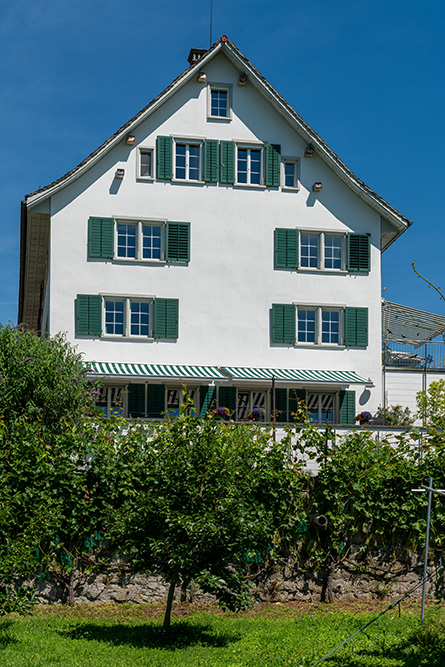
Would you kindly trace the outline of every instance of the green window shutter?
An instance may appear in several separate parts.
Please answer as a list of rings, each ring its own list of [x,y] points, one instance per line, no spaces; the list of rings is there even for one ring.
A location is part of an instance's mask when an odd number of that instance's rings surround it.
[[[220,182],[224,184],[234,184],[235,178],[235,143],[232,141],[220,141]]]
[[[230,411],[236,411],[236,387],[219,387],[218,394],[218,407],[226,407]]]
[[[199,415],[201,418],[205,418],[209,410],[215,395],[215,386],[200,386],[199,394],[200,396],[200,413]]]
[[[348,234],[347,238],[348,256],[348,270],[355,272],[370,272],[370,236],[367,234]]]
[[[296,308],[294,304],[272,304],[272,343],[294,344],[296,341]]]
[[[340,399],[339,422],[341,424],[355,424],[355,399],[356,391],[340,391]]]
[[[166,223],[166,261],[189,262],[190,260],[190,223],[172,222],[170,221]]]
[[[76,335],[80,335],[101,336],[102,305],[102,297],[99,295],[86,295],[78,294],[76,300]]]
[[[281,145],[266,144],[265,150],[266,156],[265,181],[267,187],[279,187],[280,183]]]
[[[145,416],[145,384],[128,384],[128,413],[130,418],[143,417]]]
[[[287,422],[288,420],[287,392],[287,389],[283,388],[275,388],[275,400],[276,422]]]
[[[297,412],[298,408],[298,401],[306,402],[306,389],[289,389],[289,421],[293,421],[292,414]]]
[[[219,141],[217,140],[206,139],[204,142],[204,181],[212,183],[218,183],[219,167]]]
[[[298,230],[292,229],[277,228],[274,232],[274,262],[275,268],[287,268],[298,269],[298,251],[299,239]]]
[[[155,338],[161,338],[178,339],[178,321],[179,303],[178,299],[168,299],[160,298],[154,300],[154,322],[153,333]]]
[[[366,347],[368,344],[368,308],[357,308],[347,307],[345,310],[345,345],[353,347]]]
[[[157,175],[157,179],[171,180],[173,173],[173,139],[169,136],[158,136],[156,139],[156,153]]]
[[[89,217],[88,234],[88,256],[91,258],[113,258],[114,254],[114,232],[115,222],[113,218]]]
[[[165,386],[162,384],[157,385],[149,384],[147,386],[147,416],[151,418],[161,418],[165,410]]]

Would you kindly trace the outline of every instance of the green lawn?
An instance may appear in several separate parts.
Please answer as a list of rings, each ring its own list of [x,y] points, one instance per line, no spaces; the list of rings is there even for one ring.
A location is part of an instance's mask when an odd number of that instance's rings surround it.
[[[223,613],[211,608],[178,606],[174,609],[172,633],[167,638],[161,631],[163,607],[148,605],[118,605],[67,608],[63,607],[39,608],[29,617],[11,616],[0,621],[0,667],[89,667],[178,666],[271,667],[309,667],[388,605],[382,603],[371,605],[323,605],[319,604],[263,605],[250,612],[238,614]],[[387,613],[323,664],[340,667],[443,667],[445,663],[445,605],[428,605],[425,627],[420,630],[420,613],[418,605],[403,604],[400,617],[397,609]]]

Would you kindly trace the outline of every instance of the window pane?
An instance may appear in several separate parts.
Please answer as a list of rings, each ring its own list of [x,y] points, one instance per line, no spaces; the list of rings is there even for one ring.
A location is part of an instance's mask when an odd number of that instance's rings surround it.
[[[105,330],[107,334],[124,335],[124,301],[111,301],[105,300]]]
[[[176,166],[175,177],[179,179],[186,179],[186,144],[176,144]]]
[[[131,335],[140,336],[150,336],[149,321],[149,302],[134,302],[132,301],[130,305],[131,320],[130,329]]]
[[[314,423],[319,423],[319,394],[308,394],[306,402],[307,408],[307,413],[310,421]]]
[[[219,117],[227,117],[227,91],[219,90],[211,90],[211,115]]]
[[[118,257],[131,258],[136,258],[136,250],[137,228],[136,224],[119,224],[117,226],[118,243],[117,241],[117,253]]]
[[[250,182],[253,184],[260,184],[261,180],[261,150],[254,150],[250,149],[250,177],[251,175]]]
[[[295,163],[293,162],[286,162],[284,166],[285,174],[285,187],[286,187],[290,188],[295,187]]]
[[[143,225],[142,230],[142,257],[145,259],[161,259],[161,236],[162,228],[159,226]]]
[[[326,423],[333,424],[333,395],[320,395],[320,403],[321,419],[321,423]]]
[[[319,242],[319,236],[315,235],[301,234],[301,239],[300,262],[302,267],[309,268],[318,268]]]
[[[339,336],[340,332],[339,327],[339,311],[334,311],[322,310],[322,343],[328,343],[339,344]]]
[[[250,409],[249,400],[250,395],[249,392],[238,392],[237,401],[237,419],[242,420],[246,419]]]
[[[315,343],[316,337],[316,310],[306,310],[298,309],[298,342],[304,342]]]
[[[188,176],[190,180],[199,180],[200,175],[199,162],[200,147],[196,145],[190,145],[189,148],[189,176]]]
[[[335,236],[325,236],[324,263],[325,268],[334,269],[342,269],[342,238]]]
[[[151,169],[152,159],[152,155],[151,151],[141,151],[140,157],[141,163],[141,176],[150,177],[152,174]]]
[[[169,415],[175,417],[179,416],[180,394],[178,389],[167,389],[167,411]]]
[[[238,150],[237,173],[237,179],[239,183],[247,183],[247,173],[248,153],[247,149],[243,149],[239,148]]]

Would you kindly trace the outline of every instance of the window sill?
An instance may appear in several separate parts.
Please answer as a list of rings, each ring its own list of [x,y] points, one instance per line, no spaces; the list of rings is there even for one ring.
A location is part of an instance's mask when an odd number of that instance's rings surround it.
[[[346,345],[342,344],[316,343],[295,342],[293,346],[297,348],[318,349],[346,349]]]
[[[118,335],[106,334],[100,336],[100,340],[115,341],[129,341],[136,342],[134,341],[147,342],[152,342],[156,340],[154,337],[142,336],[124,336]]]
[[[299,267],[297,270],[304,273],[313,274],[325,274],[346,275],[352,272],[343,269],[319,269],[307,267]]]
[[[149,182],[154,182],[155,178],[151,176],[150,177],[144,176],[136,176],[136,181]]]
[[[237,188],[249,189],[258,190],[265,190],[269,188],[265,185],[261,184],[260,185],[245,183],[240,183],[236,182],[232,185]]]
[[[211,115],[207,116],[207,118],[208,121],[217,121],[230,122],[232,121],[232,117],[230,116],[212,116]]]
[[[205,185],[207,181],[201,180],[196,180],[182,179],[172,178],[170,183],[177,184],[198,185]]]
[[[116,257],[112,259],[113,264],[114,263],[130,265],[132,264],[141,265],[162,266],[175,264],[188,265],[190,262],[190,260],[163,260],[136,258],[124,258]]]

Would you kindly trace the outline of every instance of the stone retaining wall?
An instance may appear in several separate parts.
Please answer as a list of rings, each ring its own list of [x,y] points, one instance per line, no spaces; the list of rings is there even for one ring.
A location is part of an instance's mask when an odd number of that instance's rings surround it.
[[[276,564],[261,576],[256,586],[256,595],[259,600],[272,602],[307,601],[317,602],[329,599],[336,599],[345,601],[360,600],[364,601],[387,598],[392,599],[402,596],[423,580],[423,562],[413,555],[411,562],[397,563],[390,567],[384,562],[372,562],[367,568],[355,566],[352,562],[344,562],[334,570],[330,578],[328,572],[302,573],[293,558],[282,564]],[[114,563],[100,573],[82,576],[74,589],[76,603],[120,603],[124,602],[145,603],[166,603],[168,586],[162,576],[150,574],[132,574],[125,564]],[[56,583],[33,580],[32,584],[39,602],[45,604],[61,603],[64,598],[63,588]],[[432,580],[427,585],[427,596],[442,594],[443,578],[436,565],[431,564],[429,571]],[[187,590],[187,600],[203,602],[215,602],[212,596],[202,594],[193,586]],[[175,603],[184,600],[185,593],[178,585],[175,596]],[[422,587],[420,586],[410,595],[415,599],[421,596]]]

